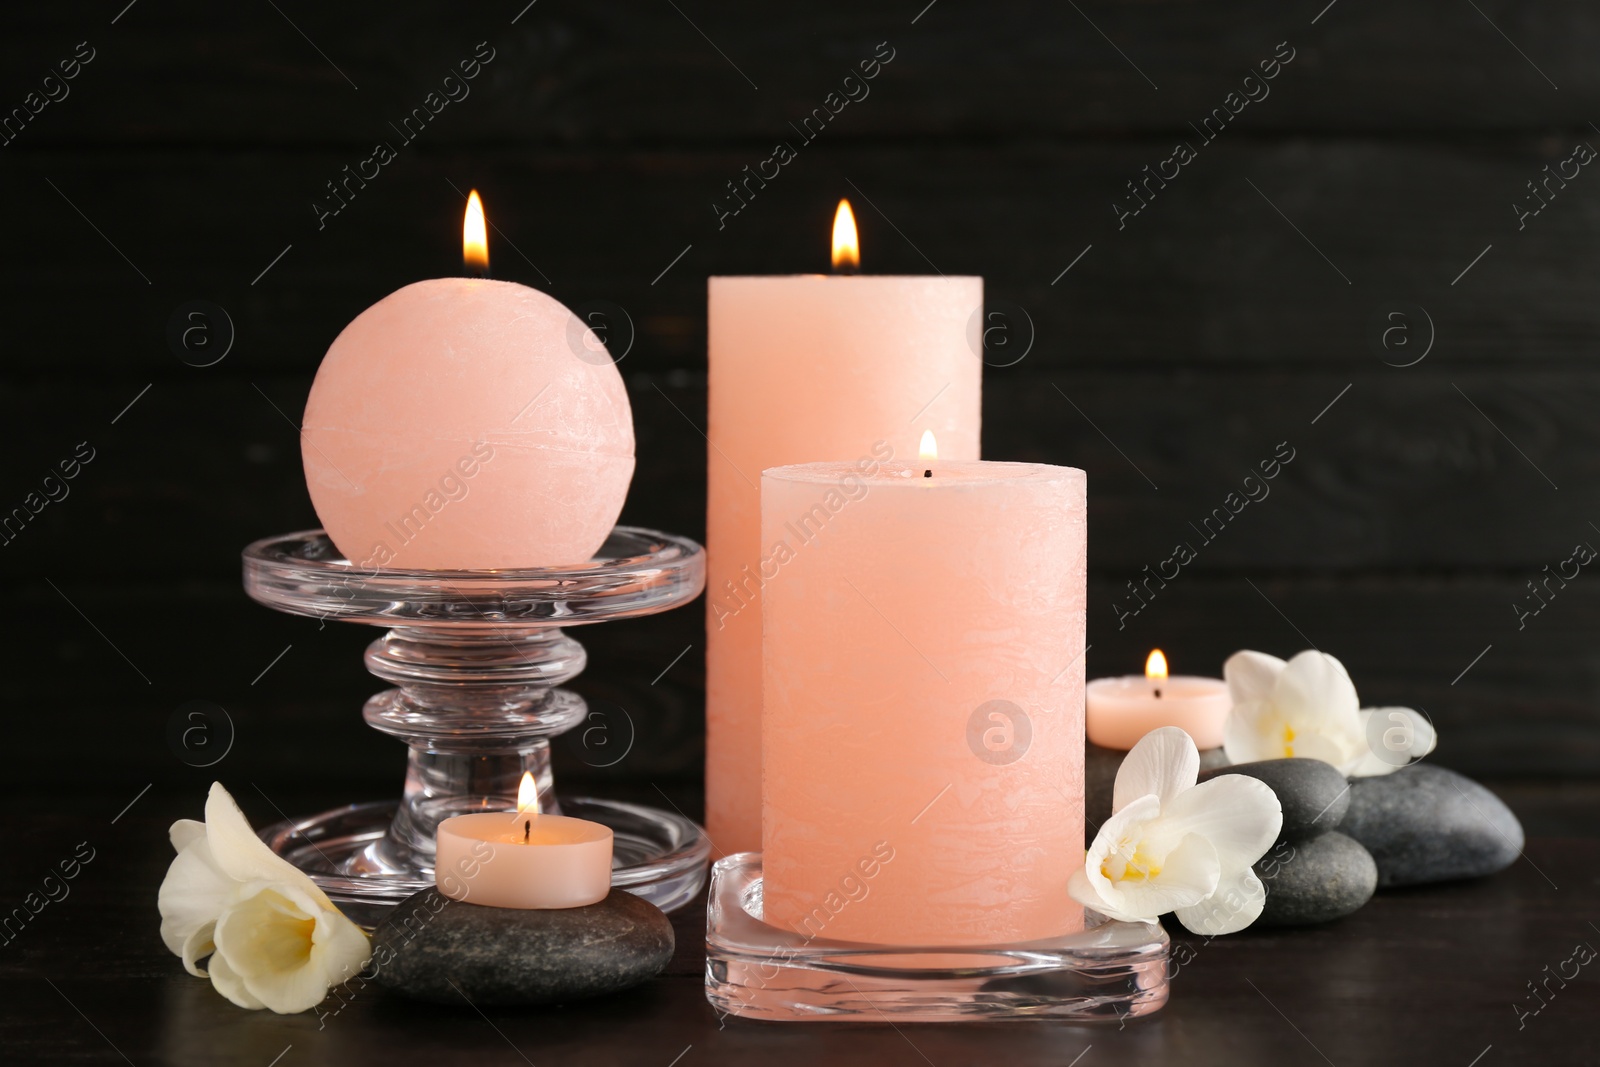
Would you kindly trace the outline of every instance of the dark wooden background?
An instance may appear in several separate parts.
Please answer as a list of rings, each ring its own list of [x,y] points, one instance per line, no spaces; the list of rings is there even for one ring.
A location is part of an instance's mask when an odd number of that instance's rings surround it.
[[[1600,176],[1585,169],[1522,231],[1511,204],[1580,142],[1600,145],[1600,10],[1581,2],[1150,2],[1076,4],[611,2],[211,4],[113,0],[9,9],[1,36],[0,111],[9,112],[84,40],[96,58],[0,152],[2,512],[12,508],[84,440],[97,457],[0,555],[7,611],[8,777],[14,788],[70,790],[83,775],[119,798],[150,782],[194,796],[215,775],[253,805],[247,783],[347,800],[396,794],[402,751],[360,723],[360,701],[381,686],[359,664],[370,631],[274,615],[242,594],[237,553],[251,539],[313,525],[294,426],[322,351],[355,313],[405,282],[457,272],[461,193],[479,187],[495,227],[494,270],[575,304],[602,299],[627,310],[638,335],[621,365],[634,403],[640,461],[624,521],[703,535],[706,276],[826,269],[828,219],[839,195],[855,200],[868,271],[981,273],[1015,340],[985,381],[985,455],[1080,465],[1091,474],[1090,676],[1135,671],[1154,644],[1183,672],[1212,673],[1238,647],[1290,654],[1312,643],[1347,663],[1366,702],[1421,706],[1441,728],[1440,762],[1492,779],[1593,776],[1600,765],[1600,577],[1582,573],[1520,631],[1512,603],[1581,541],[1600,543],[1600,379],[1591,368],[1600,325]],[[558,773],[609,790],[694,787],[701,761],[702,608],[585,633],[592,668],[576,685],[602,709],[625,708],[638,733],[625,760],[562,741]],[[362,158],[482,40],[496,51],[484,73],[322,230],[311,207],[327,181]],[[1284,440],[1297,458],[1143,613],[1118,630],[1118,590],[1160,559]],[[1296,58],[1149,207],[1119,230],[1111,204],[1285,40]],[[711,205],[746,164],[754,165],[883,41],[896,58],[749,206],[719,230]],[[195,770],[168,745],[168,720],[194,699],[224,708],[237,736],[224,762]],[[166,336],[174,311],[198,299],[226,308],[236,339],[220,364],[190,367]],[[1384,349],[1378,341],[1388,312],[1404,312],[1413,347]]]

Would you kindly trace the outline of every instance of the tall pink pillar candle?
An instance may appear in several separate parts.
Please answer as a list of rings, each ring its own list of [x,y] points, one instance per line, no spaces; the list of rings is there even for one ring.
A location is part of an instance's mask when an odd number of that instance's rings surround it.
[[[970,945],[1042,939],[1081,927],[1081,909],[1066,895],[1069,876],[1082,862],[1083,805],[1086,480],[1082,470],[1040,464],[936,461],[884,465],[867,475],[846,464],[810,464],[772,469],[763,474],[762,534],[778,570],[765,589],[763,744],[764,763],[764,917],[768,923],[806,936],[890,944]]]
[[[760,849],[760,749],[762,561],[770,547],[761,538],[758,484],[767,467],[824,459],[913,462],[923,430],[933,429],[943,454],[955,460],[979,456],[982,278],[973,277],[853,276],[801,275],[778,277],[711,277],[709,284],[709,357],[706,808],[708,832],[719,854]]]

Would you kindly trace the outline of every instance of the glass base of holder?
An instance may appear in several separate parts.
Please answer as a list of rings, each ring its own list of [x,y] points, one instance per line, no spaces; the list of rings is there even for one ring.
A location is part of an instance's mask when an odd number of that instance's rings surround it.
[[[762,922],[761,854],[740,852],[714,863],[708,904],[706,985],[708,1001],[720,1012],[753,1019],[915,1022],[1032,1019],[1083,1022],[1122,1020],[1156,1011],[1167,1002],[1169,938],[1159,923],[1124,923],[1089,913],[1087,929],[1055,938],[1016,944],[977,946],[892,946],[808,938]]]
[[[313,816],[277,823],[262,830],[261,836],[274,851],[305,871],[355,922],[372,927],[393,905],[434,884],[433,871],[399,868],[385,857],[385,842],[400,803],[389,801],[349,805]],[[562,797],[560,813],[610,826],[614,833],[612,885],[641,897],[666,912],[695,900],[703,886],[711,846],[700,827],[689,819],[653,808],[600,798]]]

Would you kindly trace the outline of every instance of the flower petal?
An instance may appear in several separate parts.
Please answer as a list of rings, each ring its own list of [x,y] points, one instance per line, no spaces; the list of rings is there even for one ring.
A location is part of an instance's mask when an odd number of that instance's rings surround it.
[[[1159,798],[1152,794],[1133,800],[1114,813],[1101,827],[1087,853],[1085,864],[1086,876],[1100,899],[1115,909],[1120,899],[1117,889],[1101,869],[1106,859],[1118,851],[1123,840],[1138,840],[1142,835],[1144,825],[1158,817],[1161,806]]]
[[[1262,781],[1244,775],[1223,774],[1184,792],[1163,807],[1161,818],[1151,827],[1151,832],[1176,843],[1192,833],[1207,839],[1216,851],[1223,876],[1230,875],[1255,863],[1277,841],[1282,825],[1281,803],[1273,790]]]
[[[186,949],[199,929],[213,925],[224,909],[235,897],[238,886],[218,866],[205,837],[193,837],[179,832],[180,823],[173,826],[172,838],[188,837],[187,843],[173,860],[158,891],[158,908],[162,917],[160,934],[170,952],[185,958],[185,964],[191,973],[200,975]]]
[[[1271,700],[1277,678],[1287,665],[1285,661],[1263,653],[1245,650],[1235,653],[1224,663],[1223,672],[1232,700],[1235,704]]]
[[[1125,880],[1114,885],[1116,907],[1124,914],[1151,921],[1166,913],[1198,904],[1214,892],[1220,880],[1220,866],[1217,853],[1209,841],[1198,835],[1190,835],[1165,855],[1157,874],[1139,881]]]
[[[1224,721],[1224,751],[1230,763],[1237,764],[1282,757],[1282,751],[1275,743],[1280,727],[1279,720],[1270,703],[1263,701],[1249,701],[1243,703],[1235,702]]]
[[[220,783],[213,783],[206,804],[206,821],[207,837],[219,867],[237,882],[270,881],[291,884],[312,895],[320,907],[332,907],[331,902],[316,884],[295,866],[273,852],[255,833],[232,797]]]
[[[1230,763],[1243,763],[1282,757],[1280,742],[1282,731],[1282,720],[1270,703],[1260,701],[1233,704],[1224,722],[1224,749]]]
[[[210,978],[216,990],[236,1005],[247,1010],[259,1010],[266,1006],[249,991],[241,977],[234,972],[222,955],[218,954],[212,957],[210,968]]]
[[[1358,730],[1359,697],[1344,667],[1334,656],[1308,649],[1294,656],[1277,678],[1271,699],[1273,705],[1290,724],[1313,729],[1325,735],[1338,731],[1352,734]]]
[[[270,1010],[285,1014],[308,1010],[323,1000],[329,985],[325,973],[313,960],[313,946],[321,907],[294,885],[258,881],[245,887],[241,899],[222,914],[216,928],[216,957],[222,958],[252,996]]]
[[[215,922],[208,922],[194,929],[185,940],[179,953],[183,960],[186,971],[195,977],[207,977],[207,970],[199,965],[198,961],[213,954],[215,950],[214,938]]]
[[[175,852],[180,852],[192,842],[205,836],[206,828],[203,822],[187,819],[180,819],[173,823],[169,830],[169,839]]]
[[[313,937],[312,961],[319,968],[329,988],[341,984],[357,976],[367,966],[372,956],[371,942],[368,936],[360,927],[336,909],[320,913]]]
[[[1328,763],[1347,775],[1352,767],[1370,754],[1359,734],[1336,733],[1331,735],[1324,735],[1309,731],[1302,731],[1296,735],[1293,745],[1293,757],[1317,759]],[[1281,758],[1285,754],[1280,751],[1277,755]]]
[[[1358,777],[1387,774],[1432,752],[1437,743],[1437,734],[1431,722],[1413,709],[1401,707],[1380,707],[1360,710],[1359,715],[1366,748],[1360,760],[1353,763],[1346,773]]]
[[[1115,779],[1112,810],[1116,812],[1138,798],[1153,794],[1164,804],[1179,793],[1194,786],[1199,772],[1199,757],[1195,743],[1188,733],[1177,727],[1167,726],[1149,732],[1137,742],[1122,761]]]
[[[1220,879],[1217,888],[1210,897],[1196,905],[1175,909],[1176,918],[1191,932],[1202,935],[1211,936],[1233,933],[1250,926],[1260,915],[1264,906],[1266,890],[1254,871],[1247,867],[1230,878]]]
[[[1111,919],[1130,922],[1144,922],[1148,920],[1138,916],[1124,913],[1100,896],[1089,877],[1085,868],[1079,868],[1072,873],[1068,885],[1068,895],[1084,907],[1093,909]]]

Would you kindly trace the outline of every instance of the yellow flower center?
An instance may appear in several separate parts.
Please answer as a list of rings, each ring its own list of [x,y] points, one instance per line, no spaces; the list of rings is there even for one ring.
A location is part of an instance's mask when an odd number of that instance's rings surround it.
[[[1294,749],[1293,744],[1296,734],[1292,726],[1285,725],[1283,729],[1284,741],[1283,745],[1285,758],[1294,758]]]
[[[1103,876],[1113,882],[1129,881],[1142,882],[1158,877],[1162,871],[1160,865],[1142,852],[1142,847],[1127,838],[1119,842],[1117,850],[1103,859],[1100,869]]]

